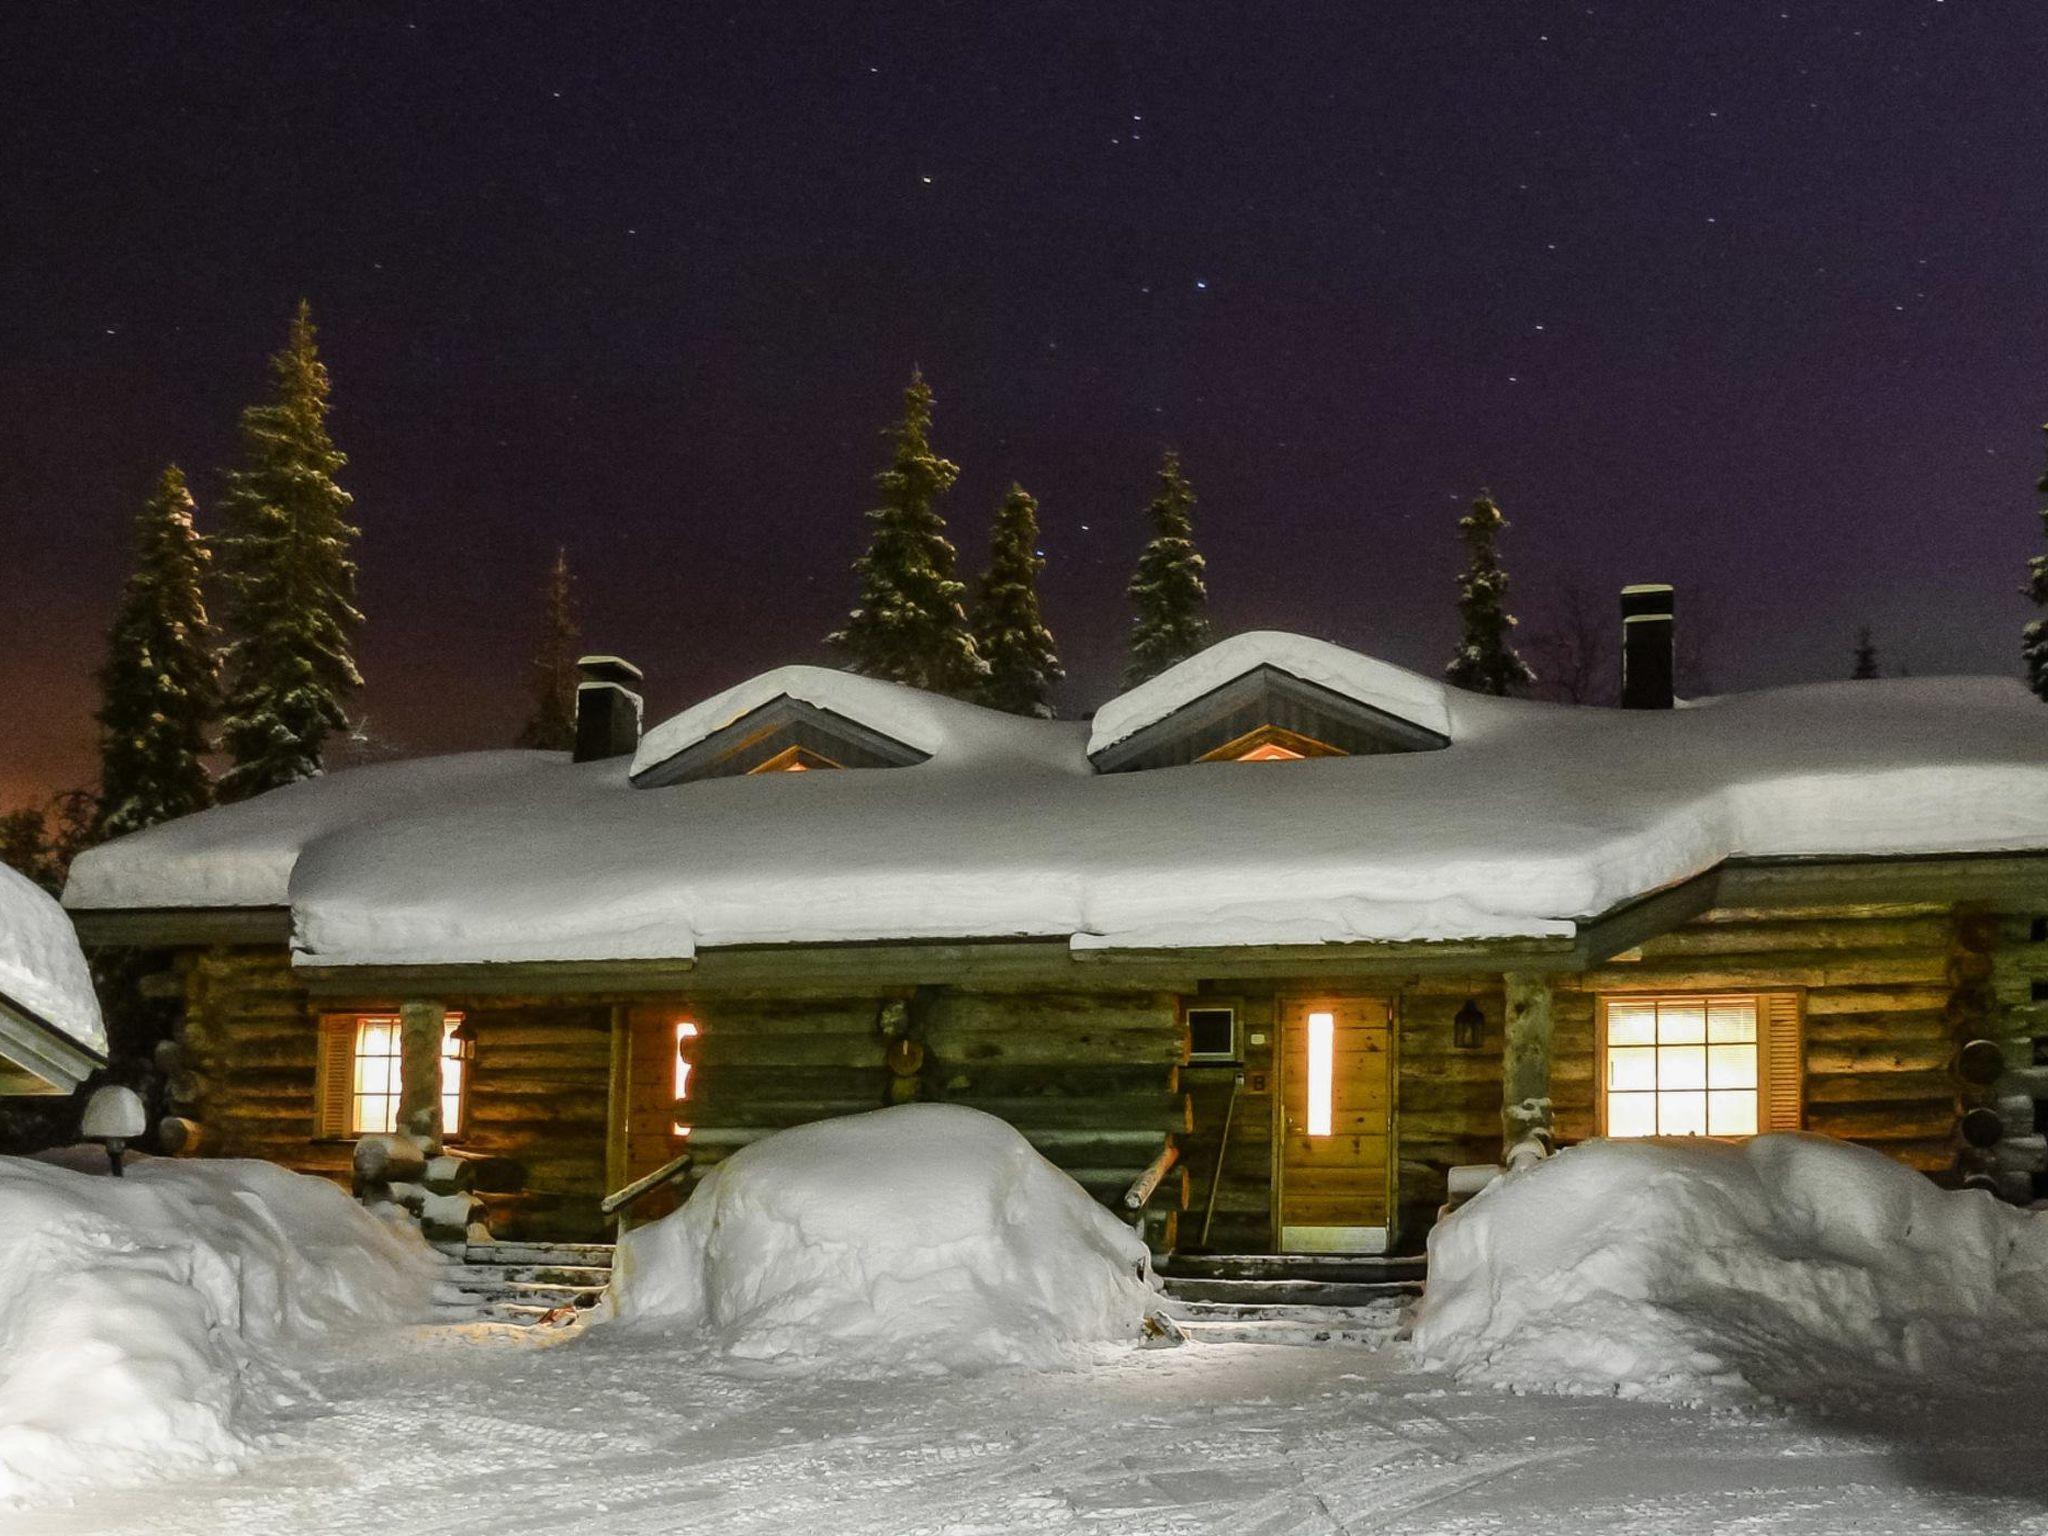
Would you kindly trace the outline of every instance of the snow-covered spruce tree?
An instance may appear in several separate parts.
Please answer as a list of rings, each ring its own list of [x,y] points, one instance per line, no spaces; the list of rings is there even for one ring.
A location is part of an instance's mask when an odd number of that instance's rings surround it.
[[[134,563],[109,634],[107,657],[98,677],[103,698],[99,709],[101,786],[95,833],[100,839],[120,836],[202,809],[212,801],[212,783],[205,764],[210,727],[219,705],[217,656],[202,589],[209,556],[194,523],[194,503],[180,468],[168,466],[136,521]]]
[[[363,618],[355,606],[356,568],[350,549],[359,532],[346,519],[352,499],[334,480],[347,459],[332,445],[326,426],[330,380],[317,355],[309,306],[302,300],[292,320],[287,346],[271,360],[275,397],[243,411],[239,424],[241,463],[227,474],[219,546],[224,593],[223,613],[229,635],[222,743],[233,761],[218,785],[221,799],[239,800],[318,773],[328,733],[348,729],[347,701],[362,684],[353,656],[353,637]]]
[[[976,650],[963,607],[964,584],[956,578],[956,556],[936,501],[957,479],[958,467],[934,454],[928,442],[933,395],[919,372],[905,391],[903,417],[890,433],[895,443],[890,466],[875,476],[883,504],[867,513],[871,531],[869,549],[854,566],[861,579],[858,601],[844,628],[827,637],[827,643],[842,652],[855,672],[965,698],[974,694],[989,669]]]
[[[530,666],[532,710],[516,741],[519,747],[566,752],[574,747],[580,630],[575,610],[572,577],[564,549],[559,548],[543,590],[543,611],[540,640]]]
[[[2028,623],[2024,629],[2023,652],[2030,687],[2037,696],[2048,701],[2048,618],[2039,618]],[[2037,606],[2048,610],[2048,554],[2031,557],[2028,594]],[[2048,532],[2048,506],[2043,506],[2039,513],[2045,532]],[[2039,492],[2048,495],[2048,473],[2036,485]],[[2042,430],[2048,433],[2048,424]]]
[[[1490,494],[1483,492],[1458,526],[1468,550],[1468,564],[1460,579],[1459,606],[1462,628],[1461,645],[1446,669],[1447,679],[1456,686],[1503,697],[1534,684],[1535,675],[1514,649],[1511,637],[1517,621],[1506,609],[1508,578],[1498,556],[1497,540],[1507,521]]]
[[[1131,688],[1205,648],[1212,638],[1206,610],[1205,562],[1193,541],[1192,514],[1195,498],[1175,451],[1165,452],[1158,475],[1158,491],[1146,512],[1154,531],[1127,589],[1135,610],[1123,686]]]
[[[1851,676],[1852,680],[1873,680],[1880,677],[1878,658],[1871,630],[1865,626],[1858,630]]]
[[[1051,634],[1042,621],[1036,581],[1046,562],[1037,552],[1037,504],[1021,485],[1013,484],[997,511],[992,532],[989,564],[979,583],[973,615],[973,634],[977,651],[989,670],[975,695],[980,703],[1015,714],[1040,718],[1052,718],[1051,691],[1064,675]]]

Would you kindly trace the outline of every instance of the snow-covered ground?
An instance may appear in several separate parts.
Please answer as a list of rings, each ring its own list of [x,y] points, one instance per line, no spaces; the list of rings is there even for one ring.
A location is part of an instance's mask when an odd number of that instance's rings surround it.
[[[1959,1397],[1902,1396],[1842,1417],[1818,1418],[1798,1406],[1757,1414],[1466,1389],[1415,1368],[1404,1350],[1208,1343],[1155,1352],[1108,1350],[1088,1369],[886,1381],[812,1380],[725,1365],[682,1337],[601,1328],[553,1341],[427,1332],[345,1358],[305,1359],[306,1398],[273,1421],[266,1453],[237,1474],[201,1476],[0,1514],[7,1536],[349,1536],[402,1529],[410,1536],[673,1536],[687,1532],[889,1536],[1062,1531],[1138,1536],[1392,1531],[1425,1535],[1742,1532],[1789,1536],[1886,1536],[2048,1532],[2048,1472],[2039,1383]]]

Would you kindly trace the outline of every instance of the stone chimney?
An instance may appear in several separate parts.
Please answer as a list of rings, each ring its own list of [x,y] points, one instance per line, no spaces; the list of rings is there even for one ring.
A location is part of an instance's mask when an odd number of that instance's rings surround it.
[[[633,753],[641,735],[643,700],[638,690],[643,675],[640,669],[620,658],[607,655],[590,655],[580,658],[573,760],[581,763]]]
[[[1662,584],[1640,584],[1623,587],[1620,599],[1623,624],[1621,695],[1621,707],[1633,709],[1668,709],[1673,706],[1675,664],[1673,587]]]

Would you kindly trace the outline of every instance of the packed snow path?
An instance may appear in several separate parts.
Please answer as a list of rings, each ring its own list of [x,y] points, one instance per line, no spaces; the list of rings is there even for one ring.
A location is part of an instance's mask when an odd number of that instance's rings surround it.
[[[739,1374],[710,1366],[686,1342],[605,1330],[548,1338],[438,1329],[395,1340],[375,1353],[304,1362],[321,1402],[275,1425],[275,1441],[243,1472],[83,1497],[70,1507],[0,1511],[8,1536],[353,1536],[386,1529],[414,1536],[667,1536],[687,1532],[900,1536],[1062,1531],[1138,1536],[1280,1536],[1284,1533],[1779,1533],[1783,1536],[1885,1536],[2048,1532],[2048,1433],[2039,1428],[2038,1392],[2024,1399],[1898,1404],[1864,1419],[1718,1413],[1615,1401],[1473,1392],[1412,1370],[1400,1349],[1205,1344],[1152,1352],[1107,1351],[1094,1369],[873,1383]]]

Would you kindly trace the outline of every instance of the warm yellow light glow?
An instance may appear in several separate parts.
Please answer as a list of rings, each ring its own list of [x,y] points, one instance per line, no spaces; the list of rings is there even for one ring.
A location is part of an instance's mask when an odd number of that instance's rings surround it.
[[[1312,1137],[1324,1137],[1332,1134],[1332,1110],[1334,1047],[1334,1015],[1328,1012],[1314,1012],[1308,1016],[1307,1134]]]
[[[1758,1131],[1761,1082],[1756,998],[1748,996],[1617,1000],[1606,1005],[1606,1134],[1613,1138],[1660,1136],[1748,1136]]]
[[[1255,762],[1301,760],[1306,755],[1269,741],[1246,752],[1236,760],[1243,762]]]
[[[685,1043],[699,1034],[698,1026],[692,1021],[678,1021],[675,1025],[674,1035],[675,1051],[674,1058],[673,1097],[678,1101],[686,1099],[693,1065],[685,1056]],[[677,1137],[689,1135],[689,1127],[677,1121],[671,1128]]]
[[[385,1134],[397,1132],[401,1090],[402,1027],[396,1016],[364,1016],[357,1019],[353,1056],[350,1135]],[[459,1136],[462,1125],[469,1057],[468,1045],[456,1035],[463,1016],[452,1013],[446,1016],[440,1058],[441,1111],[444,1135]]]

